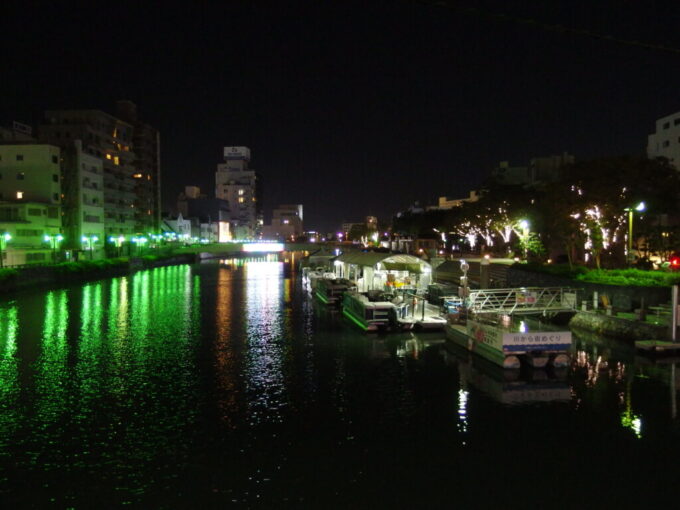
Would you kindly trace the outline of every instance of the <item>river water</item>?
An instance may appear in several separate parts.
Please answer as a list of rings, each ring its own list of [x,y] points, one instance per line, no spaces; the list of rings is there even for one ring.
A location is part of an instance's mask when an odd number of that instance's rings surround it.
[[[680,471],[680,433],[674,389],[680,382],[671,364],[638,359],[626,345],[597,338],[576,338],[571,368],[559,373],[538,371],[509,376],[463,352],[446,349],[442,333],[368,336],[309,298],[295,275],[286,274],[282,264],[263,259],[158,268],[123,277],[0,298],[0,498],[5,508],[103,508],[123,506],[150,508],[238,507],[285,508],[439,508],[533,507],[580,508],[643,505],[680,498],[673,490]]]

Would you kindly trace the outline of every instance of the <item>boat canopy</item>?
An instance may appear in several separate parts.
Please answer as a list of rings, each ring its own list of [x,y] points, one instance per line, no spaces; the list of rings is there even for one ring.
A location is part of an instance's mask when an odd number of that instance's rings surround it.
[[[410,255],[379,252],[347,252],[338,256],[335,260],[348,264],[353,264],[359,266],[365,266],[374,267],[381,262],[386,270],[391,270],[408,271],[414,273],[419,273],[428,271],[431,267],[429,263],[417,257]]]

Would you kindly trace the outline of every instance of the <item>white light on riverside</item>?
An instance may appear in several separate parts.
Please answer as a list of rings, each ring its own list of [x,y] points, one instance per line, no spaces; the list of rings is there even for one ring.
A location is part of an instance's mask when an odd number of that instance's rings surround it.
[[[242,251],[247,252],[280,252],[284,250],[284,245],[281,243],[250,243],[242,245]]]

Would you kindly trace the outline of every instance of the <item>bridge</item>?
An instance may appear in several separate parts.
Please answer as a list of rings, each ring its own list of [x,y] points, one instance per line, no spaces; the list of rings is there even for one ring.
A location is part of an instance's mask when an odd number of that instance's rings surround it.
[[[501,315],[524,314],[541,314],[565,312],[575,312],[577,304],[577,290],[569,287],[521,287],[523,288],[500,289],[478,289],[470,290],[467,305],[468,310],[476,314],[494,314]]]

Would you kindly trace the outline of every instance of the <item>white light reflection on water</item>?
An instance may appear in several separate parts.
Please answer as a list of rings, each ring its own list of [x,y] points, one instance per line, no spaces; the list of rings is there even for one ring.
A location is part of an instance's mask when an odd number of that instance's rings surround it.
[[[458,429],[459,433],[464,434],[461,444],[464,446],[466,445],[465,435],[467,434],[468,430],[468,422],[467,407],[469,392],[461,388],[458,392]]]
[[[251,426],[269,422],[282,422],[281,410],[286,404],[285,386],[283,372],[284,341],[283,334],[283,264],[278,262],[245,262],[247,352],[245,364],[246,385],[248,394],[249,419]]]

